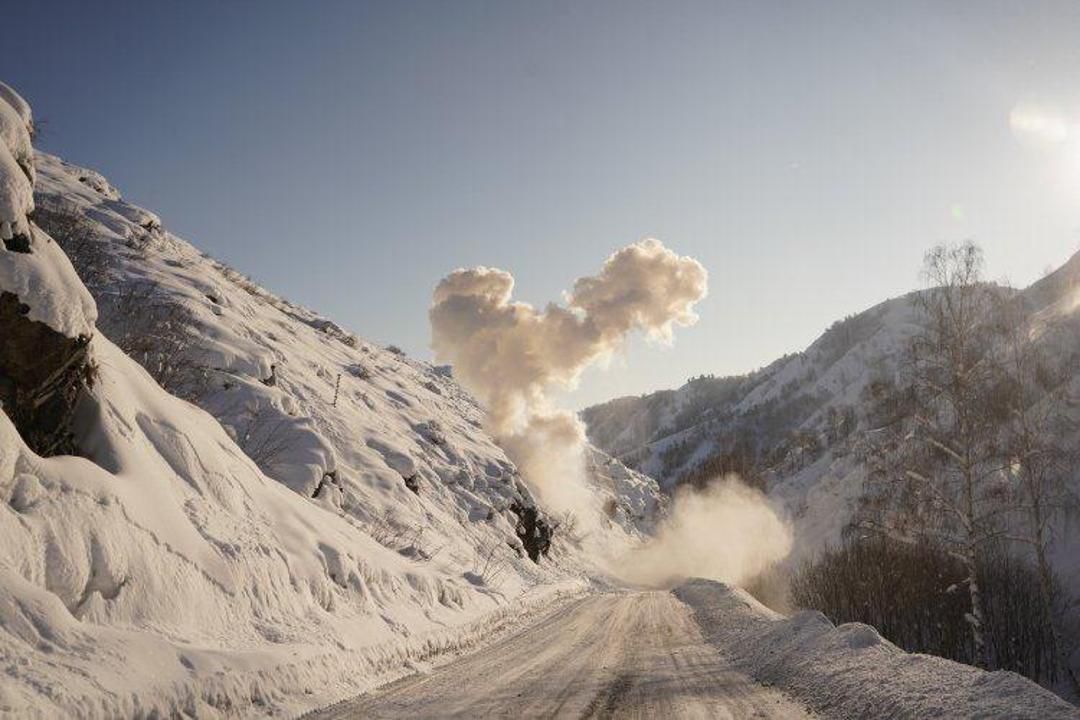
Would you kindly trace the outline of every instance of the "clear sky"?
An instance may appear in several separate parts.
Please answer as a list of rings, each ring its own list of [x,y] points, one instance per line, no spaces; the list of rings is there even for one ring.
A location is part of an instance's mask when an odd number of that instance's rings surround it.
[[[990,276],[1027,284],[1080,248],[1080,10],[1077,2],[569,2],[23,2],[6,9],[1,76],[31,101],[44,124],[42,147],[105,173],[131,200],[160,213],[167,227],[285,296],[314,308],[363,335],[428,357],[427,308],[434,283],[452,268],[485,263],[514,272],[520,300],[551,301],[618,247],[650,235],[701,261],[712,275],[698,326],[678,332],[673,349],[637,342],[605,372],[591,372],[570,402],[578,404],[680,384],[693,374],[745,372],[810,343],[831,321],[917,286],[921,254],[933,243],[973,238],[985,248]]]

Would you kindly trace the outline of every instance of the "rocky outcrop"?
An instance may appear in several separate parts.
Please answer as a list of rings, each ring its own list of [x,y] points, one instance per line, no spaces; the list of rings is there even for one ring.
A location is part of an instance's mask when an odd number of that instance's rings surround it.
[[[511,512],[518,517],[518,521],[515,530],[517,535],[530,559],[537,563],[541,562],[539,557],[548,555],[555,530],[554,526],[548,522],[540,510],[533,505],[526,505],[518,500],[510,505]]]
[[[40,455],[71,454],[75,450],[70,431],[70,424],[75,405],[81,392],[92,381],[92,365],[88,357],[89,337],[83,334],[72,338],[57,332],[44,323],[28,319],[29,306],[12,293],[2,292],[0,296],[0,379],[0,403],[29,447]]]
[[[30,448],[40,455],[68,454],[75,450],[70,425],[79,396],[92,380],[93,370],[89,349],[97,309],[68,260],[53,240],[33,224],[33,184],[35,179],[30,142],[31,121],[29,106],[10,88],[0,82],[0,240],[0,369],[0,405]]]

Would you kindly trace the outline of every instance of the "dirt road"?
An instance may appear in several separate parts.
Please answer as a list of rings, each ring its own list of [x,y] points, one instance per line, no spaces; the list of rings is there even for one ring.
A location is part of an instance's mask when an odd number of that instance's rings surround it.
[[[538,717],[601,718],[808,718],[807,710],[773,689],[766,688],[737,672],[710,646],[705,644],[688,608],[666,591],[591,595],[566,605],[518,633],[427,674],[409,677],[312,716],[321,720],[353,718]]]

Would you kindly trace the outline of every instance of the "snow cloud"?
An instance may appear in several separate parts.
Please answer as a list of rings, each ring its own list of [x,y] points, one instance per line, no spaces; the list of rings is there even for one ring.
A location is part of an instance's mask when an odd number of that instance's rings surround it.
[[[563,305],[552,303],[541,309],[512,300],[514,278],[506,271],[482,267],[456,270],[437,284],[430,313],[434,350],[439,360],[453,365],[456,378],[482,401],[487,408],[489,427],[551,511],[572,512],[587,523],[592,514],[590,494],[583,480],[584,427],[574,414],[554,408],[547,397],[553,389],[573,387],[584,369],[620,348],[630,332],[640,331],[659,341],[670,342],[674,326],[689,326],[698,320],[692,307],[707,294],[707,274],[702,264],[691,258],[678,255],[651,237],[620,249],[607,258],[598,274],[576,280]]]
[[[703,490],[684,488],[677,492],[670,512],[651,541],[625,555],[619,564],[618,573],[628,581],[649,586],[671,586],[692,577],[701,577],[742,585],[787,557],[793,542],[791,529],[772,507],[762,492],[744,485],[736,476],[730,475],[715,481]]]
[[[575,414],[553,407],[548,395],[554,389],[573,387],[584,369],[620,348],[629,334],[637,330],[660,342],[671,342],[674,327],[691,325],[698,320],[692,309],[707,293],[707,272],[698,261],[677,254],[655,239],[646,239],[613,252],[596,275],[577,279],[562,305],[552,303],[541,309],[511,299],[515,281],[507,271],[482,267],[455,270],[436,286],[430,313],[434,349],[439,361],[453,364],[455,377],[481,400],[488,412],[488,427],[529,482],[548,511],[573,514],[582,530],[591,531],[602,521],[597,499],[585,479],[585,430]],[[763,495],[729,477],[702,491],[680,492],[654,538],[634,549],[607,547],[615,573],[632,582],[654,585],[695,575],[739,584],[786,556],[791,547],[791,532]]]

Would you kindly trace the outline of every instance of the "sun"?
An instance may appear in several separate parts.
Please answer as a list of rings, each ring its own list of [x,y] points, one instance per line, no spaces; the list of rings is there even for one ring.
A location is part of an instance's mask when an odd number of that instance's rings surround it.
[[[1015,137],[1022,142],[1053,145],[1067,142],[1070,138],[1072,128],[1063,114],[1051,107],[1028,103],[1017,103],[1009,113],[1009,125]]]
[[[1015,104],[1008,115],[1008,123],[1013,136],[1021,146],[1044,155],[1054,168],[1054,185],[1068,193],[1080,196],[1080,151],[1080,117],[1063,112],[1051,105],[1026,102]]]

